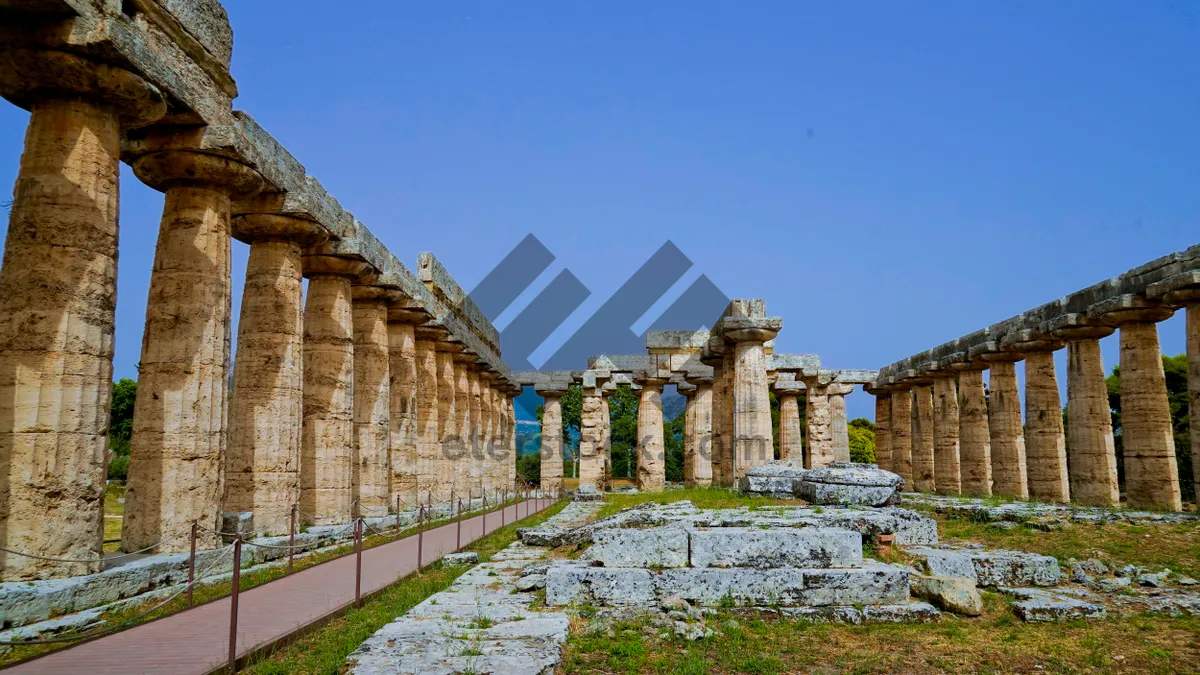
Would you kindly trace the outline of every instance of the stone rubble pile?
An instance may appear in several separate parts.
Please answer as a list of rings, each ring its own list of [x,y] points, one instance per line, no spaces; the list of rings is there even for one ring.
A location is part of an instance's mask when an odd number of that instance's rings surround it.
[[[1001,523],[1023,523],[1035,528],[1051,530],[1069,524],[1096,524],[1117,523],[1140,524],[1175,524],[1200,523],[1200,513],[1177,513],[1157,511],[1144,511],[1025,501],[996,502],[991,500],[957,496],[949,497],[918,493],[904,493],[900,501],[905,504],[932,507],[937,513],[978,522]]]

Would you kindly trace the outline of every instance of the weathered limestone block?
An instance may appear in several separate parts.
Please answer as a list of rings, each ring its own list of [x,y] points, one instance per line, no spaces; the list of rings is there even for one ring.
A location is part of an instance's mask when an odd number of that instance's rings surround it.
[[[935,487],[938,494],[961,494],[960,460],[959,409],[954,377],[936,377],[933,383],[933,424]]]
[[[1016,599],[1010,606],[1018,617],[1027,622],[1043,622],[1064,621],[1077,618],[1100,619],[1107,617],[1107,608],[1103,605],[1087,602],[1062,593],[1052,593],[1041,589],[1027,588],[1007,588],[1002,590],[1008,595]]]
[[[992,490],[994,494],[1026,500],[1029,496],[1026,480],[1026,458],[1019,396],[1014,361],[990,361],[989,380],[989,426],[991,438],[992,475],[993,481]]]
[[[417,425],[418,420],[417,365],[416,343],[414,326],[409,323],[393,319],[389,312],[388,337],[390,410],[389,415],[390,434],[389,439],[391,466],[391,486],[392,502],[399,498],[401,505],[417,503],[418,484]]]
[[[913,595],[928,600],[942,609],[966,616],[978,616],[982,614],[983,608],[982,599],[976,586],[974,578],[938,576],[910,576],[910,588]]]
[[[862,537],[855,531],[819,527],[764,529],[735,527],[690,530],[690,566],[697,568],[723,568],[730,567],[763,569],[784,567],[799,568],[856,568],[862,565]]]
[[[638,489],[642,491],[661,491],[665,486],[665,451],[663,437],[663,426],[661,396],[662,388],[666,380],[651,378],[641,378],[640,382],[642,386],[638,415],[638,452],[637,465]]]
[[[230,437],[225,459],[224,511],[254,513],[255,528],[268,527],[264,534],[280,534],[287,531],[291,506],[298,503],[303,401],[302,376],[303,354],[302,245],[321,235],[317,225],[307,220],[271,214],[244,214],[234,218],[233,236],[251,241],[239,321],[230,410]]]
[[[838,462],[823,468],[808,471],[796,479],[793,490],[797,496],[813,504],[824,505],[858,505],[879,507],[894,504],[905,482],[898,474],[882,470],[874,465],[843,463]]]
[[[891,433],[891,398],[887,393],[875,392],[875,410],[876,462],[881,469],[892,471]],[[782,452],[782,440],[781,442],[781,454]]]
[[[808,452],[806,456],[806,468],[819,468],[827,465],[834,461],[832,445],[832,433],[830,422],[829,402],[827,392],[828,385],[821,383],[817,378],[809,378],[804,380],[806,387],[806,419],[808,430]]]
[[[1092,506],[1116,506],[1119,502],[1116,456],[1107,387],[1098,338],[1082,338],[1067,342],[1068,364],[1067,445],[1069,456],[1071,500],[1077,503]]]
[[[845,396],[853,392],[855,385],[836,382],[830,384],[827,388],[830,418],[830,430],[831,444],[834,461],[839,462],[850,462],[850,457],[848,422],[846,408]]]
[[[905,481],[906,485],[912,485],[911,433],[912,401],[910,390],[904,389],[899,389],[891,393],[890,400],[891,404],[890,425],[890,439],[892,466],[891,470],[901,476]]]
[[[415,334],[415,364],[417,413],[415,418],[416,426],[416,461],[417,501],[424,500],[436,490],[440,492],[436,471],[441,456],[438,368],[436,343],[418,329]]]
[[[1039,500],[1065,503],[1070,501],[1065,440],[1062,419],[1062,411],[1052,351],[1028,352],[1025,359],[1026,424],[1025,431],[1027,471],[1027,483],[1030,497]]]
[[[931,492],[936,490],[933,421],[933,399],[932,386],[927,384],[914,384],[913,389],[914,404],[912,418],[912,444],[911,448],[912,458],[913,486],[915,490]]]
[[[906,549],[907,553],[922,560],[924,566],[930,575],[973,578],[978,586],[995,587],[1021,585],[1054,586],[1060,581],[1060,567],[1053,557],[1017,551],[970,549],[935,548],[917,547]]]
[[[347,522],[351,516],[354,369],[351,278],[364,270],[365,264],[339,258],[305,256],[305,272],[309,279],[305,310],[304,361],[304,400],[300,512],[308,525],[331,525]]]
[[[581,490],[586,486],[591,486],[594,491],[604,488],[603,467],[602,428],[602,397],[599,389],[585,389],[583,393],[579,450],[579,485]]]
[[[960,471],[962,493],[971,496],[990,496],[992,491],[992,456],[986,393],[981,369],[967,369],[959,371],[959,385],[958,390],[959,416]]]
[[[358,502],[359,513],[370,515],[386,514],[390,505],[390,384],[387,317],[387,301],[376,288],[368,286],[356,286],[352,289],[354,342],[354,441],[352,461],[352,498]]]
[[[228,159],[188,151],[163,151],[142,155],[133,164],[134,173],[148,185],[165,192],[164,208],[150,281],[135,408],[121,547],[130,552],[159,542],[162,553],[184,550],[190,545],[189,525],[194,519],[215,529],[223,493],[222,470],[226,441],[228,374],[230,350],[231,261],[231,201],[259,192],[263,179],[252,169]],[[201,539],[201,546],[215,545],[215,537],[207,532]]]
[[[759,570],[752,569],[688,568],[665,570],[651,578],[658,597],[678,596],[697,605],[712,606],[730,603],[741,606],[820,606],[897,604],[907,601],[909,592],[907,574],[904,568],[867,561],[861,569],[808,569],[782,568]]]
[[[121,129],[153,122],[166,111],[159,90],[129,71],[60,52],[10,50],[0,54],[0,95],[31,112],[14,190],[0,273],[0,403],[0,484],[0,547],[48,557],[99,560],[102,542],[102,504],[105,484],[116,296],[120,139]],[[96,572],[97,564],[57,563],[0,552],[0,580],[25,580]]]
[[[543,389],[537,392],[544,397],[544,404],[541,435],[541,489],[548,491],[557,491],[562,489],[564,468],[563,453],[561,398],[565,391]]]
[[[668,568],[689,566],[689,532],[681,528],[665,527],[644,529],[612,529],[596,531],[592,544],[579,559],[598,562],[605,567],[624,568]]]
[[[555,564],[548,569],[546,580],[546,605],[559,606],[574,604],[591,604],[605,606],[648,606],[655,602],[655,587],[652,573],[647,569],[589,567],[570,564]]]
[[[783,499],[793,498],[794,494],[794,481],[805,474],[806,470],[791,460],[778,460],[750,468],[739,482],[739,488],[743,493],[765,495]]]

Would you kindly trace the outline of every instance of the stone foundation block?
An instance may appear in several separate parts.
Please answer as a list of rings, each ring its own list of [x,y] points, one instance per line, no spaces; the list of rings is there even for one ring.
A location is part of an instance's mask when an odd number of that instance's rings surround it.
[[[610,568],[664,568],[687,567],[689,560],[689,533],[682,528],[660,527],[647,529],[613,529],[597,531],[593,537],[593,544],[580,558],[584,560],[594,561]]]
[[[857,532],[830,528],[787,528],[765,529],[730,527],[726,528],[698,529],[691,531],[691,566],[700,568],[750,567],[760,569],[785,567],[804,568],[849,568],[862,566],[862,538]]]
[[[739,487],[743,493],[763,495],[783,499],[794,498],[793,487],[794,479],[784,476],[757,476],[745,475],[740,480]]]
[[[719,606],[724,605],[747,606],[825,606],[871,604],[896,604],[908,601],[907,571],[899,567],[870,562],[859,569],[807,569],[785,568],[762,570],[750,569],[690,568],[666,570],[653,577],[655,592],[660,598],[675,595],[698,605]]]
[[[922,558],[924,566],[930,575],[973,578],[980,587],[1015,586],[1020,585],[1051,586],[1057,585],[1060,579],[1060,570],[1057,560],[1049,556],[1016,551],[985,551],[981,549],[938,549],[921,547],[906,550],[909,554]]]
[[[1010,605],[1013,611],[1020,619],[1029,622],[1042,622],[1063,621],[1078,618],[1101,619],[1106,617],[1107,610],[1104,605],[1091,603],[1059,593],[1052,593],[1041,589],[1029,588],[1002,588],[1002,592],[1018,600]]]
[[[553,566],[547,571],[546,586],[546,604],[556,606],[585,603],[606,606],[638,605],[650,605],[656,602],[654,585],[651,572],[645,569],[632,569],[589,567],[571,564]]]

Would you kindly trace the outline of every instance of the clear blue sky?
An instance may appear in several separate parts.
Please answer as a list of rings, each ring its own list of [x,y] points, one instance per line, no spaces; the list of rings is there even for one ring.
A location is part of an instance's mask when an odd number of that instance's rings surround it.
[[[528,232],[536,234],[559,258],[541,283],[568,266],[593,293],[557,338],[559,342],[669,237],[696,263],[677,291],[703,271],[730,297],[764,297],[786,326],[776,342],[779,351],[819,353],[828,367],[877,367],[1200,241],[1200,4],[1180,2],[840,3],[782,2],[430,3],[254,0],[227,3],[235,33],[233,72],[242,93],[234,106],[250,112],[406,263],[432,249],[468,290]],[[162,198],[123,170],[116,376],[132,376],[138,360],[148,280]],[[7,104],[0,105],[0,185],[14,181],[27,113]],[[1165,352],[1184,351],[1183,327],[1178,317],[1160,326]],[[235,309],[243,279],[246,247],[235,243]],[[871,416],[871,398],[859,392],[850,398],[851,414]],[[1105,341],[1106,366],[1117,362],[1115,337]]]

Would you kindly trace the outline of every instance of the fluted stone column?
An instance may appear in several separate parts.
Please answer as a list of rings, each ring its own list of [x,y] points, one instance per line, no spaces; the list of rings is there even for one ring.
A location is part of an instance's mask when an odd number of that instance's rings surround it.
[[[305,273],[309,279],[305,309],[304,360],[304,415],[302,431],[301,488],[300,510],[304,521],[311,526],[346,523],[351,517],[352,495],[352,451],[354,435],[354,372],[353,317],[351,281],[367,270],[365,263],[331,256],[304,256]]]
[[[262,189],[262,179],[252,168],[222,157],[180,150],[167,150],[142,155],[133,164],[134,173],[147,184],[166,193],[150,284],[135,406],[122,538],[123,550],[138,550],[160,541],[159,552],[178,552],[190,547],[189,525],[193,519],[216,530],[223,492],[222,473],[226,441],[227,399],[230,352],[231,259],[231,200],[248,197]],[[216,536],[205,532],[200,545],[215,545]]]
[[[435,491],[440,491],[437,473],[441,458],[441,397],[439,390],[439,363],[437,355],[438,336],[436,332],[418,326],[415,330],[415,365],[417,410],[416,417],[416,469],[418,502],[428,500]]]
[[[824,467],[834,461],[829,407],[827,391],[829,383],[823,383],[819,377],[806,377],[804,381],[806,388],[806,421],[808,433],[808,454],[805,467],[812,469]]]
[[[1089,506],[1115,506],[1119,504],[1118,471],[1107,386],[1098,337],[1069,340],[1068,345],[1068,370],[1067,441],[1070,471],[1070,490],[1072,501]],[[1104,334],[1113,332],[1109,327]]]
[[[31,112],[13,194],[0,277],[0,547],[47,557],[96,560],[101,556],[116,295],[120,130],[153,122],[165,112],[164,100],[156,88],[126,70],[60,52],[12,50],[0,54],[0,95]],[[99,571],[98,564],[49,562],[0,552],[0,582],[59,577]]]
[[[563,451],[561,397],[567,393],[567,388],[564,384],[561,388],[536,388],[537,393],[544,397],[541,436],[541,480],[540,487],[545,491],[554,491],[561,490],[563,485]]]
[[[723,354],[723,366],[724,392],[725,405],[721,409],[721,418],[715,422],[721,425],[723,442],[721,459],[722,475],[728,486],[735,486],[739,480],[736,471],[737,440],[735,424],[736,408],[736,360],[734,345],[726,344]]]
[[[1026,479],[1026,451],[1021,419],[1021,410],[1015,368],[1015,360],[1019,360],[1019,354],[993,354],[989,359],[989,428],[991,436],[992,475],[993,481],[992,490],[993,494],[1028,500],[1029,494]]]
[[[732,481],[725,479],[723,459],[726,442],[723,426],[721,422],[725,416],[725,409],[728,405],[727,384],[724,375],[724,358],[722,352],[702,361],[713,368],[712,397],[711,448],[710,472],[712,477],[712,485],[723,486],[730,486]],[[723,343],[715,339],[710,341],[710,346],[720,342],[722,351],[724,348]]]
[[[517,455],[516,436],[516,423],[514,398],[522,392],[518,388],[507,393],[506,417],[507,421],[509,451],[507,463],[507,479],[506,484],[512,484],[516,477],[516,459]]]
[[[733,418],[733,432],[735,452],[735,480],[740,479],[749,468],[774,461],[772,424],[766,366],[766,355],[763,343],[774,338],[779,330],[779,320],[735,319],[727,316],[724,337],[733,342],[734,367]]]
[[[912,399],[910,390],[905,388],[897,388],[892,390],[890,397],[890,441],[892,465],[891,471],[904,478],[906,488],[912,491],[913,487],[911,451]]]
[[[962,491],[960,467],[960,413],[954,376],[936,376],[933,381],[932,389],[933,399],[933,428],[935,489],[938,494],[957,495]]]
[[[604,490],[604,462],[602,440],[602,418],[603,406],[601,390],[597,387],[583,389],[579,451],[579,485],[581,489],[588,484],[598,491]]]
[[[602,435],[601,448],[603,459],[603,482],[606,490],[610,487],[612,478],[611,433],[611,411],[608,397],[615,391],[615,387],[611,390],[602,388],[601,431]]]
[[[871,393],[875,394],[875,413],[876,459],[877,464],[882,470],[892,471],[891,435],[891,405],[890,394],[883,391],[872,389]]]
[[[266,213],[250,213],[234,217],[233,236],[251,242],[241,307],[229,413],[229,443],[225,454],[223,511],[253,513],[253,529],[266,528],[264,534],[287,533],[291,506],[299,502],[302,410],[303,406],[303,359],[302,246],[318,242],[324,231],[315,223],[305,219]]]
[[[835,461],[844,462],[850,462],[850,453],[848,425],[845,396],[853,392],[854,385],[843,383],[831,383],[826,390],[829,406],[831,443],[833,456]]]
[[[479,387],[478,370],[473,357],[468,361],[462,364],[465,368],[467,391],[467,411],[463,434],[465,455],[459,463],[466,463],[466,470],[458,472],[469,476],[469,481],[464,491],[473,489],[477,493],[482,492],[483,487],[482,462],[477,450],[480,441],[482,408],[481,393]]]
[[[683,475],[685,487],[689,482],[694,473],[695,447],[694,429],[695,421],[695,409],[694,405],[695,387],[686,383],[676,383],[677,393],[685,399],[685,405],[683,413],[684,419],[682,433],[683,467]]]
[[[458,386],[454,357],[461,354],[462,346],[458,343],[438,342],[436,349],[438,394],[438,414],[440,451],[435,462],[432,498],[435,502],[449,500],[464,481],[456,475],[459,461],[463,455],[461,436],[464,414],[459,405],[465,401]]]
[[[453,454],[448,457],[448,474],[453,480],[452,495],[462,495],[471,490],[473,494],[478,492],[478,483],[472,463],[471,446],[473,419],[471,408],[471,386],[469,368],[474,362],[474,356],[460,351],[453,356],[453,379],[456,428],[452,432],[455,439]]]
[[[1170,412],[1156,324],[1172,315],[1172,309],[1155,305],[1137,297],[1125,296],[1112,309],[1096,313],[1106,322],[1119,327],[1120,341],[1121,411],[1124,471],[1127,501],[1131,507],[1181,511],[1182,503]]]
[[[914,404],[912,414],[912,443],[911,447],[914,490],[932,492],[936,489],[933,423],[933,396],[931,383],[916,381],[913,387]]]
[[[493,426],[493,414],[492,410],[493,394],[490,384],[490,373],[481,365],[477,373],[479,389],[480,412],[473,452],[475,461],[479,468],[483,488],[489,495],[493,494],[495,483],[493,473],[494,467],[490,461],[488,451],[492,440]]]
[[[712,409],[713,399],[711,378],[689,379],[689,383],[696,387],[695,392],[690,401],[693,407],[693,418],[691,424],[693,442],[691,446],[692,462],[691,486],[708,486],[712,484]],[[685,454],[685,468],[689,458]]]
[[[794,389],[781,389],[777,387],[776,392],[779,403],[780,416],[779,427],[779,442],[780,460],[802,465],[803,461],[802,434],[799,413],[799,398],[800,390]]]
[[[1195,298],[1187,304],[1186,319],[1186,351],[1188,358],[1188,380],[1191,454],[1194,480],[1195,500],[1200,505],[1200,298]]]
[[[394,504],[398,496],[402,507],[417,503],[418,487],[418,468],[417,437],[418,424],[417,359],[415,326],[409,321],[405,310],[389,310],[388,323],[389,392],[390,396],[389,425],[390,429],[389,444],[391,463],[391,500]]]
[[[638,416],[638,446],[637,471],[638,489],[642,491],[662,491],[665,487],[665,454],[661,397],[662,388],[667,380],[650,377],[644,377],[637,380],[642,386],[640,397]]]
[[[1031,498],[1040,500],[1065,503],[1070,501],[1065,438],[1062,420],[1062,410],[1052,351],[1035,351],[1026,354],[1025,363],[1025,430],[1028,491]]]
[[[390,484],[390,412],[391,402],[388,346],[389,342],[387,316],[392,293],[381,288],[355,285],[352,289],[354,338],[354,440],[352,462],[352,499],[357,500],[362,515],[384,515],[391,503]]]
[[[977,497],[990,496],[992,492],[992,455],[986,392],[981,369],[972,368],[960,370],[958,387],[961,490],[964,495]]]

